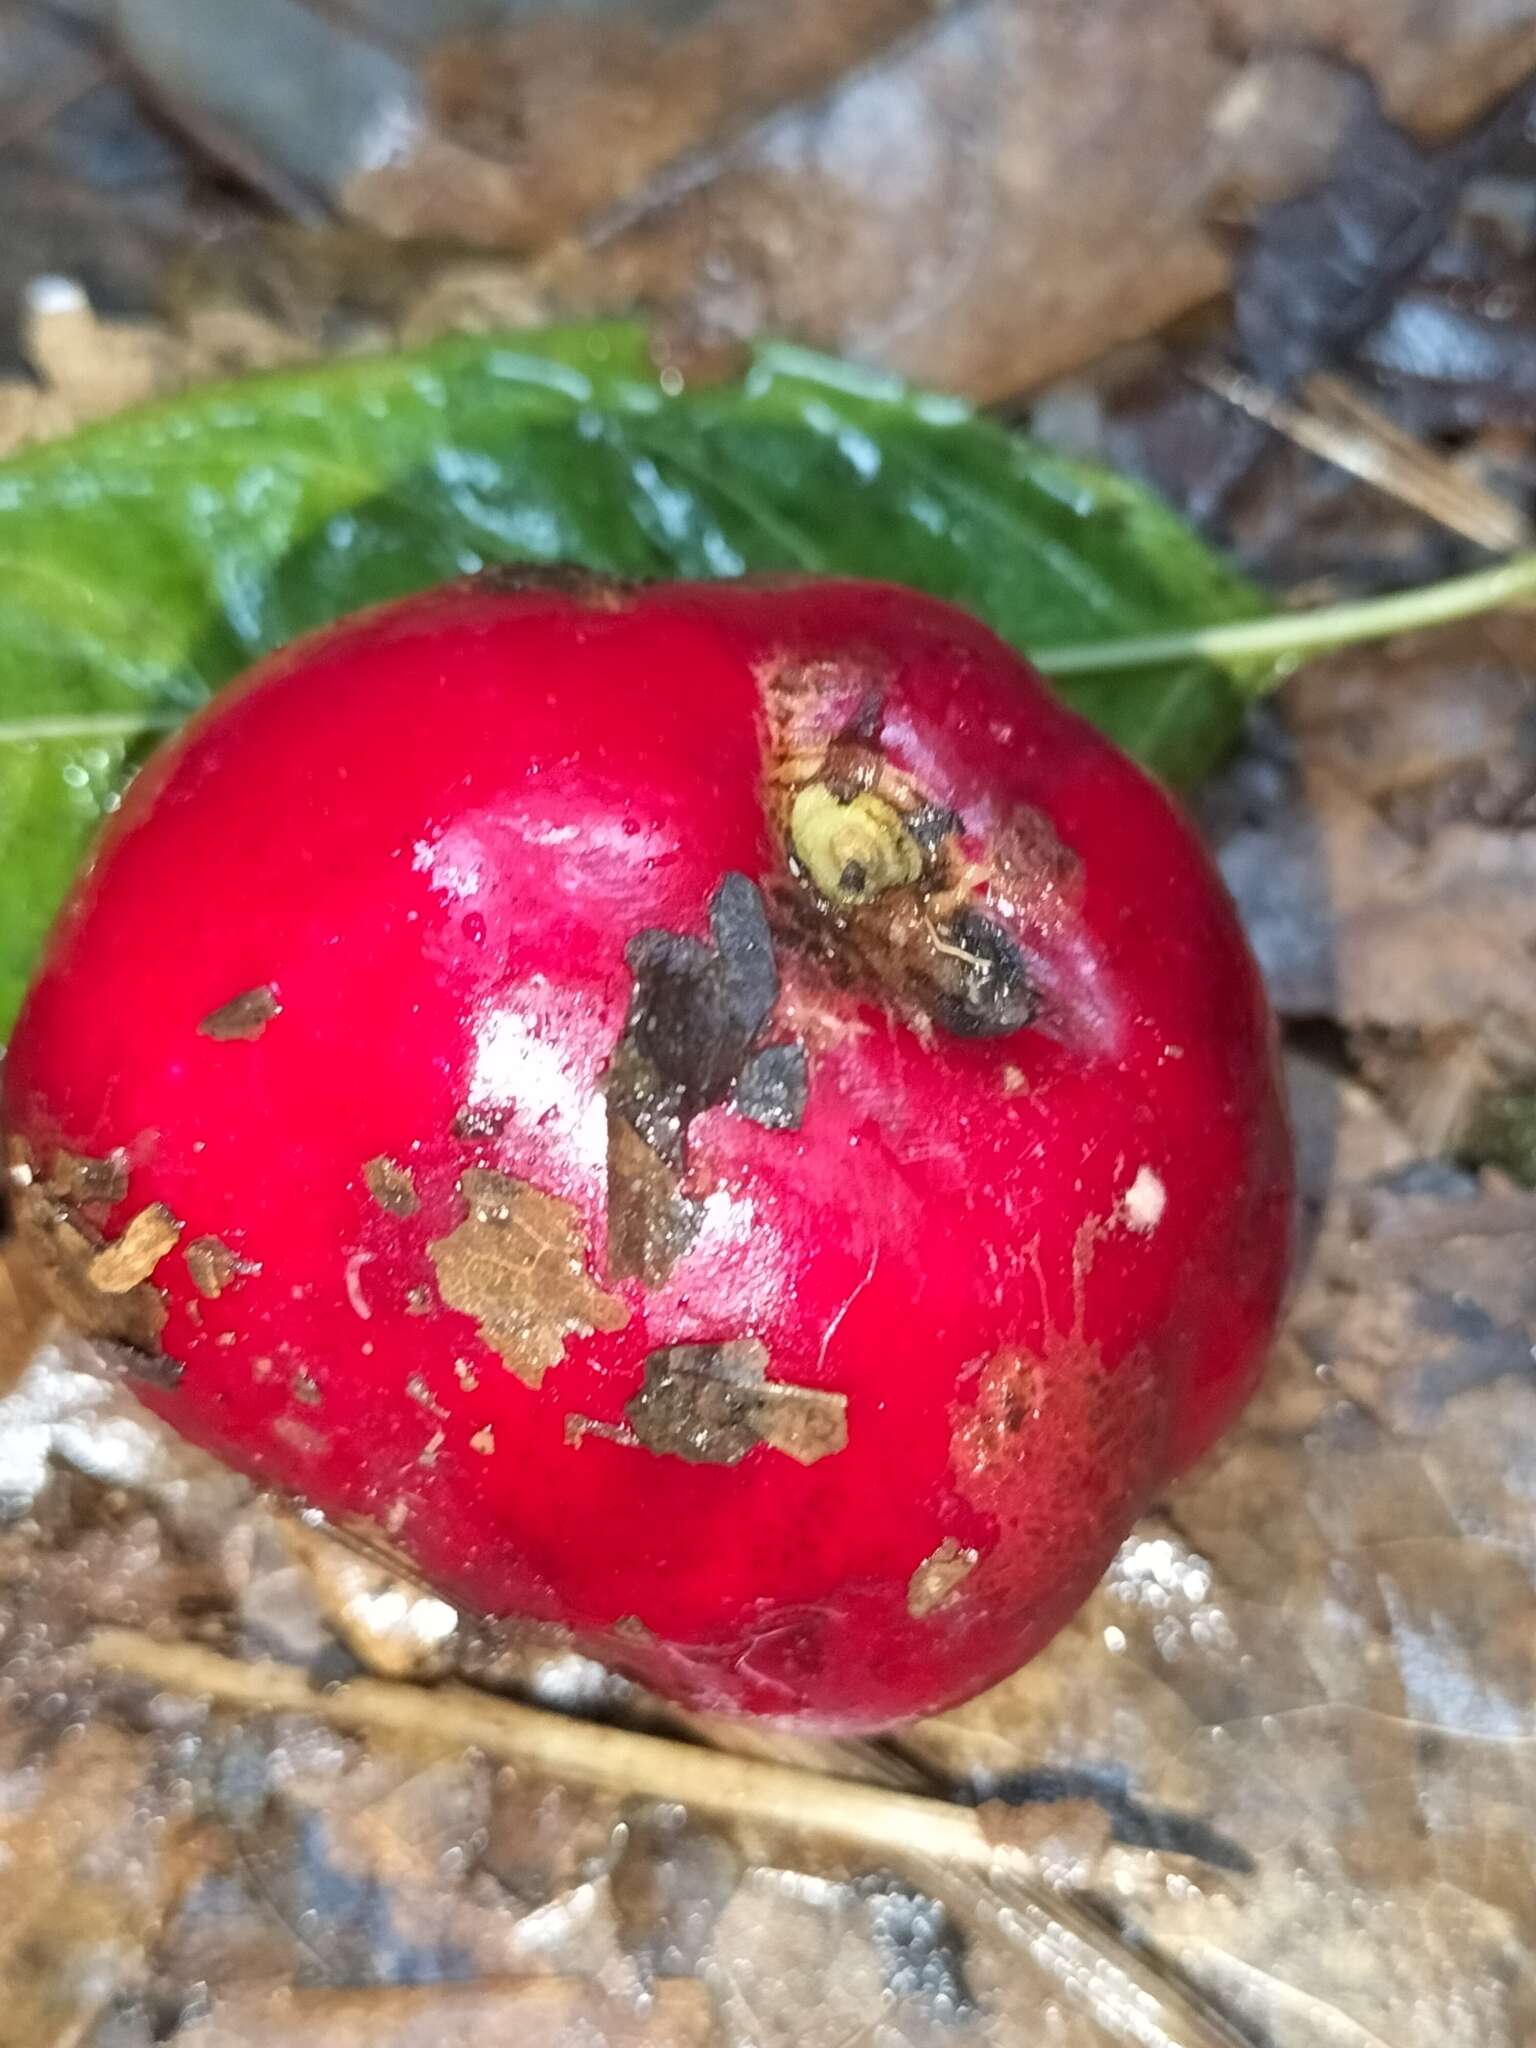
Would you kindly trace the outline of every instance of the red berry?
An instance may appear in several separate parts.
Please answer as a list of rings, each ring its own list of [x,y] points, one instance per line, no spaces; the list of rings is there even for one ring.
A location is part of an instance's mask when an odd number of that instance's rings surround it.
[[[429,1582],[472,1610],[567,1623],[580,1644],[689,1705],[864,1730],[960,1702],[1036,1652],[1082,1600],[1148,1496],[1231,1422],[1257,1375],[1287,1269],[1292,1170],[1269,1021],[1256,971],[1212,866],[1171,802],[976,622],[940,604],[884,586],[802,583],[638,589],[500,572],[350,621],[269,659],[165,748],[133,785],[55,933],[11,1046],[4,1096],[23,1231],[67,1311],[122,1355],[148,1407],[232,1464],[404,1555]]]

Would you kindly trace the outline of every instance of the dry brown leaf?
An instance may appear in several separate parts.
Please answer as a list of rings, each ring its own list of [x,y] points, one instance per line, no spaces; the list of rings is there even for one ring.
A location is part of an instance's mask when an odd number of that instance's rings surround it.
[[[1407,0],[1339,7],[1292,0],[1254,10],[1196,0],[957,0],[911,34],[872,38],[869,57],[824,92],[795,90],[795,11],[760,3],[785,90],[774,116],[740,130],[759,104],[751,89],[689,107],[690,145],[638,182],[647,147],[618,152],[615,188],[599,204],[591,156],[570,146],[611,92],[626,107],[645,97],[630,47],[603,78],[604,50],[584,52],[585,73],[553,64],[538,122],[518,135],[520,189],[557,194],[542,243],[587,201],[580,237],[544,273],[552,293],[571,304],[658,305],[704,333],[786,332],[987,398],[1014,392],[1158,326],[1223,286],[1228,256],[1208,230],[1211,214],[1317,180],[1339,138],[1343,106],[1315,61],[1299,91],[1297,63],[1272,52],[1311,44],[1367,58],[1396,110],[1438,126],[1477,110],[1536,61],[1536,7],[1521,2],[1492,25],[1474,8],[1437,9],[1431,22]],[[500,58],[538,81],[542,24],[499,37]],[[367,190],[352,193],[364,216],[398,231],[409,163],[392,171],[387,218]],[[487,241],[505,242],[509,174],[480,184],[498,197],[483,221]],[[743,8],[722,0],[696,33],[706,39]],[[483,134],[459,97],[453,133]],[[803,71],[818,78],[823,39],[811,38]],[[669,69],[658,69],[650,96],[664,106]],[[650,140],[676,141],[669,122],[657,119]],[[475,234],[475,211],[460,207],[459,226]]]
[[[548,8],[487,34],[446,42],[426,65],[437,128],[414,158],[365,171],[340,196],[343,210],[397,235],[463,237],[532,250],[645,192],[659,176],[675,176],[702,151],[717,152],[756,123],[836,86],[841,78],[931,20],[941,0],[845,0],[830,9],[820,0],[713,0],[689,18],[660,21],[638,8],[613,10],[600,36],[585,16]]]
[[[712,2005],[703,1985],[687,1982],[662,1983],[644,2002],[612,1996],[593,1983],[548,1979],[341,1990],[288,1991],[220,2000],[206,2019],[181,2033],[190,2048],[319,2048],[441,2048],[582,2048],[601,2041],[605,2048],[706,2048],[713,2035]]]
[[[25,1262],[16,1257],[14,1245],[0,1241],[0,1397],[9,1392],[29,1364],[53,1315],[51,1306],[31,1282]]]
[[[198,1837],[185,1818],[170,1826],[152,1811],[150,1746],[131,1736],[96,1724],[65,1748],[44,1749],[28,1767],[13,1763],[15,1740],[7,1741],[6,1802],[0,1817],[0,1968],[0,2048],[42,2048],[57,2041],[76,2040],[114,1998],[138,1987],[145,1973],[144,1950],[171,1904],[197,1876],[203,1859]]]
[[[1421,1153],[1453,1153],[1487,1088],[1523,1081],[1536,1066],[1536,686],[1531,681],[1536,623],[1513,615],[1319,662],[1288,686],[1269,758],[1249,758],[1207,801],[1223,863],[1282,1014],[1333,1019],[1353,1035],[1363,1072],[1381,1091]]]
[[[441,289],[425,277],[385,319],[416,334],[429,325],[649,307],[665,315],[687,346],[767,330],[793,335],[988,399],[1017,392],[1165,323],[1224,288],[1231,250],[1213,231],[1325,176],[1354,105],[1340,61],[1364,63],[1393,114],[1434,135],[1477,114],[1536,63],[1536,0],[1423,7],[1420,0],[935,0],[700,0],[681,10],[612,5],[597,33],[586,11],[539,7],[438,51],[422,81],[357,38],[355,10],[286,7],[273,19],[267,67],[249,83],[229,74],[228,37],[209,30],[193,0],[156,0],[131,11],[157,25],[138,58],[202,146],[271,193],[321,197],[344,218],[421,248],[447,240],[505,252],[506,264],[467,264]],[[282,68],[329,64],[338,85],[335,134],[294,123]],[[389,292],[355,281],[339,296],[376,317]],[[246,304],[271,311],[270,279]],[[380,162],[379,132],[397,144]]]

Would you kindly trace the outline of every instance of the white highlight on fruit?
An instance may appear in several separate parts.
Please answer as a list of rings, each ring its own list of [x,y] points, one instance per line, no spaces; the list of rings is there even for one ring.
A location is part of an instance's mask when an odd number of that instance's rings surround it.
[[[428,873],[433,890],[456,899],[464,899],[480,892],[481,875],[474,858],[480,849],[474,842],[456,852],[446,836],[436,843],[423,839],[415,842],[412,849],[412,866],[414,871]]]
[[[1156,1228],[1163,1215],[1167,1200],[1167,1193],[1163,1181],[1149,1165],[1143,1164],[1121,1199],[1121,1213],[1130,1229],[1140,1234],[1147,1234]]]
[[[569,1120],[583,1091],[578,1090],[569,1069],[569,1060],[560,1044],[540,1033],[536,1020],[519,1011],[503,1010],[490,1013],[477,1028],[469,1098],[471,1106],[513,1107],[521,1123],[534,1124],[559,1111]]]

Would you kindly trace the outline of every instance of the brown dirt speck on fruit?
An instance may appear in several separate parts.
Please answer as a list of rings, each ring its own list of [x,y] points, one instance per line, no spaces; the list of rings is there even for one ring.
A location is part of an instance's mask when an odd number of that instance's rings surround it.
[[[243,992],[209,1013],[198,1026],[199,1035],[222,1041],[253,1041],[260,1038],[268,1023],[282,1011],[274,987],[262,985]]]
[[[601,1289],[586,1270],[587,1245],[575,1208],[525,1183],[489,1169],[476,1168],[464,1173],[459,1188],[468,1214],[452,1232],[429,1246],[444,1304],[476,1319],[480,1336],[528,1386],[537,1389],[547,1370],[561,1361],[568,1337],[621,1330],[630,1317],[626,1304]]]

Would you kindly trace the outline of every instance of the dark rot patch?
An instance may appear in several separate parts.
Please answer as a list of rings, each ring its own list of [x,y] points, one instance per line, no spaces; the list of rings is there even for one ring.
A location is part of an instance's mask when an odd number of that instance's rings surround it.
[[[936,1024],[958,1036],[996,1037],[1020,1030],[1034,1018],[1038,1005],[1020,949],[1000,924],[971,906],[957,911],[945,924],[933,926],[926,951],[925,976],[929,986],[928,1006]]]
[[[797,1128],[804,1110],[807,1070],[803,1048],[792,1044],[758,1045],[780,994],[778,969],[761,893],[745,875],[729,872],[714,891],[709,906],[710,941],[659,929],[641,931],[624,949],[635,979],[624,1032],[607,1074],[609,1274],[661,1285],[698,1234],[700,1206],[684,1192],[688,1126],[704,1110],[732,1098],[742,1113],[771,1129]]]
[[[734,1090],[733,1102],[739,1113],[768,1130],[792,1130],[800,1128],[805,1112],[808,1083],[808,1066],[804,1047],[796,1043],[768,1046],[746,1058]]]
[[[692,1709],[769,1714],[809,1731],[867,1730],[955,1706],[1036,1653],[1086,1593],[1135,1516],[1237,1413],[1258,1372],[1287,1268],[1291,1172],[1263,989],[1212,867],[1177,809],[973,620],[902,589],[808,582],[613,590],[601,581],[516,574],[461,583],[326,629],[226,689],[131,782],[26,999],[0,1081],[20,1230],[52,1300],[107,1347],[146,1406],[224,1460],[337,1520],[381,1532],[419,1578],[464,1610],[550,1626]]]
[[[989,869],[969,847],[962,812],[937,800],[889,760],[882,745],[884,694],[867,690],[852,719],[822,748],[798,753],[781,783],[777,804],[790,870],[802,885],[805,901],[791,912],[791,927],[819,951],[842,982],[871,983],[886,997],[959,1037],[998,1037],[1018,1032],[1034,1019],[1039,1004],[1021,943],[981,900]]]

